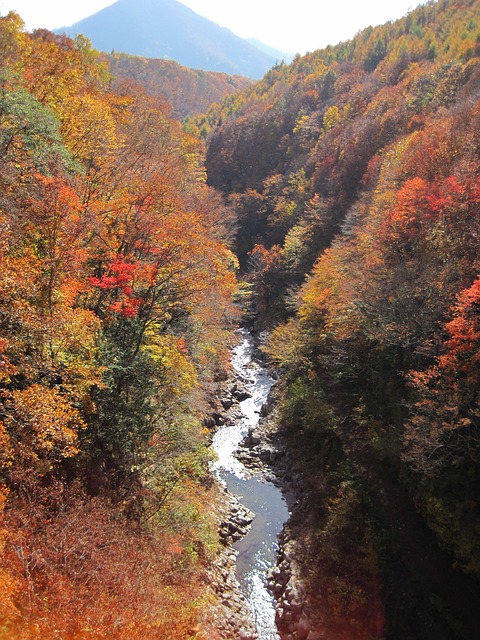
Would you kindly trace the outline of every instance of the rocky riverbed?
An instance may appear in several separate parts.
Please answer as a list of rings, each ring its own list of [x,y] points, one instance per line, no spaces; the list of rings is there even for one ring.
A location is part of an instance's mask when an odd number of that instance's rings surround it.
[[[452,583],[457,587],[444,595],[445,603],[453,599],[459,613],[471,605],[467,595],[474,592],[461,576],[454,575],[448,559],[435,546],[432,536],[417,523],[414,510],[398,483],[372,454],[365,463],[365,449],[358,449],[354,429],[338,430],[335,438],[328,438],[312,453],[307,435],[297,428],[283,434],[279,428],[279,410],[282,382],[274,383],[268,398],[258,410],[259,418],[238,440],[234,460],[244,471],[280,489],[291,514],[278,537],[277,557],[268,574],[267,584],[274,601],[275,637],[281,640],[323,640],[333,638],[361,637],[351,630],[374,629],[370,637],[382,637],[383,616],[390,614],[395,625],[403,629],[403,618],[421,632],[412,637],[433,637],[430,630],[441,630],[435,637],[450,638],[448,628],[443,636],[438,610],[428,601],[430,590],[435,594],[436,586],[431,579],[437,569],[440,575],[449,576],[448,582],[442,586],[442,596]],[[325,524],[330,496],[336,496],[337,473],[348,454],[349,462],[363,482],[362,491],[381,517],[374,525],[389,545],[380,551],[393,555],[397,563],[389,573],[375,574],[370,559],[366,570],[356,547],[363,543],[362,551],[375,560],[376,549],[367,545],[369,532],[357,505],[350,515],[359,532],[358,538],[335,536],[321,551],[328,561],[328,553],[339,554],[340,574],[332,573],[334,580],[338,574],[348,587],[350,562],[353,577],[362,586],[361,599],[339,600],[343,604],[353,603],[361,614],[356,618],[338,613],[328,602],[328,573],[317,560],[318,536]],[[237,575],[238,553],[235,546],[249,532],[251,514],[227,492],[223,494],[218,533],[223,544],[211,576],[215,592],[215,640],[258,639],[257,628],[248,602]],[[236,425],[241,418],[240,398],[248,397],[250,380],[246,376],[227,381],[219,394],[206,423],[214,432],[219,426]],[[378,593],[378,584],[383,578],[392,590],[388,612]],[[423,583],[427,588],[426,594],[421,591]],[[397,562],[399,557],[406,567]]]
[[[285,525],[279,536],[279,548],[276,565],[268,575],[268,585],[275,598],[276,622],[281,640],[322,640],[324,636],[320,629],[321,625],[309,603],[302,575],[304,568],[302,562],[303,550],[294,536],[294,528],[290,519]],[[247,468],[254,470],[267,481],[275,483],[281,490],[293,515],[299,508],[299,498],[305,487],[300,474],[291,473],[292,465],[281,435],[278,429],[278,418],[275,403],[276,391],[274,387],[267,403],[262,410],[262,417],[257,426],[249,432],[238,451],[237,456]]]
[[[257,630],[250,606],[238,578],[236,565],[238,553],[234,546],[250,529],[254,514],[223,487],[224,505],[219,531],[221,549],[212,577],[212,583],[219,603],[216,607],[215,614],[219,636],[223,639],[233,638],[246,640],[258,638]],[[274,599],[275,621],[278,632],[274,636],[285,640],[319,640],[323,637],[305,599],[305,590],[300,574],[300,563],[301,551],[292,536],[291,526],[287,521],[278,537],[278,550],[276,563],[270,569],[267,579],[267,586]],[[291,477],[288,456],[277,428],[274,390],[258,410],[259,417],[239,441],[235,457],[244,469],[253,474],[262,482],[275,484],[281,491],[290,510],[295,510],[301,485],[301,477]],[[208,420],[213,430],[237,424],[242,419],[240,403],[249,397],[249,378],[237,375],[234,379],[228,380],[220,391]]]
[[[219,638],[223,640],[257,640],[257,634],[246,599],[236,575],[236,561],[238,553],[233,546],[234,542],[243,537],[247,532],[253,519],[253,514],[222,486],[221,510],[219,514],[219,535],[221,543],[215,564],[212,569],[209,577],[214,595],[214,603],[211,613],[215,628]]]

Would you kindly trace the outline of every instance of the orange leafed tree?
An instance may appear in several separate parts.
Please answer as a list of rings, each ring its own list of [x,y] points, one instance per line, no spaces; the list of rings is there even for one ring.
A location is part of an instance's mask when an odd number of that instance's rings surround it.
[[[459,464],[464,456],[475,459],[480,442],[477,431],[480,419],[480,372],[480,277],[472,285],[460,293],[453,309],[453,319],[445,325],[447,336],[444,346],[445,352],[437,358],[436,364],[426,371],[411,373],[411,381],[420,398],[413,408],[413,416],[409,422],[405,434],[406,451],[403,458],[425,475],[436,474],[447,464]]]
[[[0,94],[0,456],[0,523],[1,587],[0,635],[22,640],[59,634],[66,638],[97,637],[182,639],[198,631],[199,603],[205,589],[200,576],[212,546],[208,515],[208,455],[201,424],[206,405],[206,389],[226,366],[237,260],[227,246],[232,237],[233,215],[220,196],[206,186],[202,161],[203,145],[170,118],[170,108],[131,83],[110,84],[106,68],[84,38],[70,39],[42,30],[27,35],[20,19],[13,15],[0,19],[0,59],[6,70]]]

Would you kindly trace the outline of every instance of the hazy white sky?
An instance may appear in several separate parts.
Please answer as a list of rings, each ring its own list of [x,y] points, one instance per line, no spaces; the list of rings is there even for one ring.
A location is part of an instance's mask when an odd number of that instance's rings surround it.
[[[303,53],[353,37],[359,30],[370,25],[374,26],[403,16],[408,10],[427,0],[291,0],[286,2],[277,0],[243,0],[239,2],[231,0],[182,0],[183,4],[220,25],[227,27],[241,37],[254,37],[285,52]],[[114,0],[0,0],[0,15],[6,15],[11,9],[20,14],[29,30],[40,27],[52,29],[62,26],[68,26],[79,20],[92,14],[109,5],[114,4]]]

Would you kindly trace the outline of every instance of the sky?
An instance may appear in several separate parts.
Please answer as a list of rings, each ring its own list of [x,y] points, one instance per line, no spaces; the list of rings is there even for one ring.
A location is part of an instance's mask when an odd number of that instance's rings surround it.
[[[222,26],[226,27],[242,38],[253,37],[286,53],[304,53],[351,38],[360,30],[370,25],[374,26],[402,17],[411,9],[425,2],[420,0],[293,0],[282,2],[278,0],[183,0],[182,4]],[[68,26],[114,3],[114,0],[0,0],[0,15],[5,15],[12,9],[21,15],[28,30],[39,28],[53,29],[63,26]]]

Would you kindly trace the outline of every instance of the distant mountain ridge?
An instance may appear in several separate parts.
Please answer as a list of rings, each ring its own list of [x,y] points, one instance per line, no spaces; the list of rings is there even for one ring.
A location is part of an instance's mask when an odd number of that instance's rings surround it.
[[[185,67],[174,61],[155,58],[151,59],[122,53],[105,54],[112,75],[119,80],[132,80],[140,84],[148,94],[155,96],[163,96],[172,107],[172,116],[181,121],[186,117],[206,112],[212,103],[219,103],[228,95],[244,89],[255,81],[239,74],[234,76],[225,73],[197,70]]]
[[[108,52],[122,52],[149,58],[173,59],[188,68],[222,72],[232,75],[238,74],[253,78],[260,78],[279,60],[262,50],[250,42],[237,36],[230,31],[201,16],[175,0],[118,0],[117,2],[69,27],[64,27],[54,30],[72,37],[80,33],[89,38],[96,49]]]

